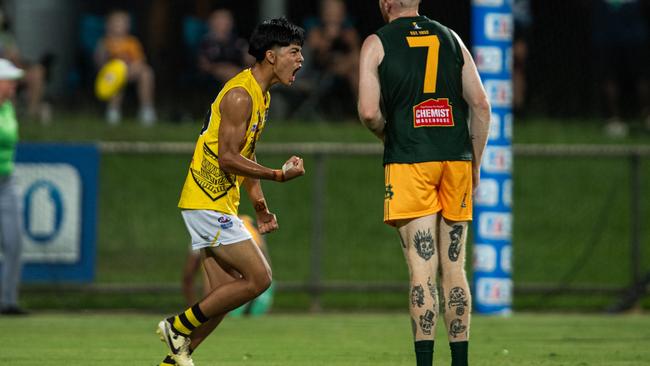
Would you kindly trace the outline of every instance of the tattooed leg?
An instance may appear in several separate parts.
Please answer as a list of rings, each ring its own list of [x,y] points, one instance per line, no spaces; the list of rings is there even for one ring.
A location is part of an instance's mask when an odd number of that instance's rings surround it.
[[[448,333],[449,342],[456,342],[467,341],[469,337],[471,298],[465,270],[465,261],[467,229],[467,222],[454,222],[441,218],[439,223],[440,227],[439,236],[439,244],[441,275],[441,289],[446,300],[444,318]]]
[[[437,246],[435,242],[436,232],[437,214],[398,223],[398,228],[406,261],[408,265],[410,277],[410,293],[409,306],[415,341],[428,340],[433,340],[435,335],[435,326],[438,314],[438,303],[436,285],[436,278],[438,266]]]

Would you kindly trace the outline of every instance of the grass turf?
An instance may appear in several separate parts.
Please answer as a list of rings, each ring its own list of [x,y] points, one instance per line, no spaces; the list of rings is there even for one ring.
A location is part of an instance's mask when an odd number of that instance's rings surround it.
[[[195,354],[194,359],[197,365],[302,366],[386,366],[415,365],[409,322],[406,313],[387,314],[273,315],[264,317],[227,319]],[[621,316],[602,316],[517,314],[509,318],[474,316],[469,360],[473,366],[515,365],[564,366],[637,366],[650,365],[650,316],[633,315]],[[19,318],[0,317],[0,364],[16,366],[137,365],[155,365],[165,354],[165,349],[152,330],[163,315],[116,313],[91,313],[81,314],[61,313],[57,314],[40,314]],[[446,337],[439,325],[435,355],[435,365],[449,365],[449,354]]]

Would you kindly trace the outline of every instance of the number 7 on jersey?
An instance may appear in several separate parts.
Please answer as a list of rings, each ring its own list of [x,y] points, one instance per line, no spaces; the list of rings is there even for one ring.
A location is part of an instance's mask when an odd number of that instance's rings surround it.
[[[425,72],[424,83],[424,93],[435,93],[436,89],[438,69],[439,55],[440,43],[439,38],[435,35],[428,36],[412,36],[406,37],[409,47],[413,48],[416,47],[428,47]]]

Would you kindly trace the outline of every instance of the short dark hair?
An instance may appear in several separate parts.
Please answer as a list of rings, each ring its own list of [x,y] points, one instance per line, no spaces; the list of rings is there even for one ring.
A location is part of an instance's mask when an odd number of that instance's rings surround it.
[[[304,30],[300,27],[293,24],[284,17],[280,17],[263,21],[257,25],[253,31],[249,41],[249,54],[255,57],[258,62],[264,60],[266,51],[271,49],[276,46],[284,47],[292,44],[296,44],[302,46],[304,42]]]

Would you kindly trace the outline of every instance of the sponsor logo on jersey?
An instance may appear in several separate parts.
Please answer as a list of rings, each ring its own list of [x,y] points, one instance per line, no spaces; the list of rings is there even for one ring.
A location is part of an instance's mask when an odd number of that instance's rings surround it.
[[[477,299],[479,303],[493,306],[510,305],[512,301],[512,280],[504,278],[479,278],[476,283],[476,289]]]
[[[449,127],[454,126],[454,121],[452,108],[449,103],[449,99],[444,98],[442,99],[429,99],[413,107],[414,128],[425,127]]]
[[[414,30],[418,30],[423,29],[416,23],[418,22],[412,22],[413,28]]]
[[[473,4],[476,5],[481,6],[498,7],[503,6],[503,4],[504,0],[473,0]]]
[[[512,168],[512,152],[510,148],[506,146],[488,146],[485,148],[482,167],[483,171],[488,173],[503,174],[511,172]]]
[[[490,212],[484,212],[479,215],[479,234],[483,239],[504,240],[510,240],[512,229],[512,217],[510,213]]]
[[[475,60],[478,71],[482,73],[492,73],[497,74],[503,72],[503,53],[501,47],[491,46],[475,46],[474,49]]]
[[[475,244],[473,251],[473,268],[475,272],[491,272],[496,269],[497,261],[497,255],[496,250],[493,246],[485,244]]]
[[[485,34],[488,40],[497,41],[509,41],[512,39],[513,27],[513,19],[512,14],[502,13],[489,13],[485,16],[484,25]]]

